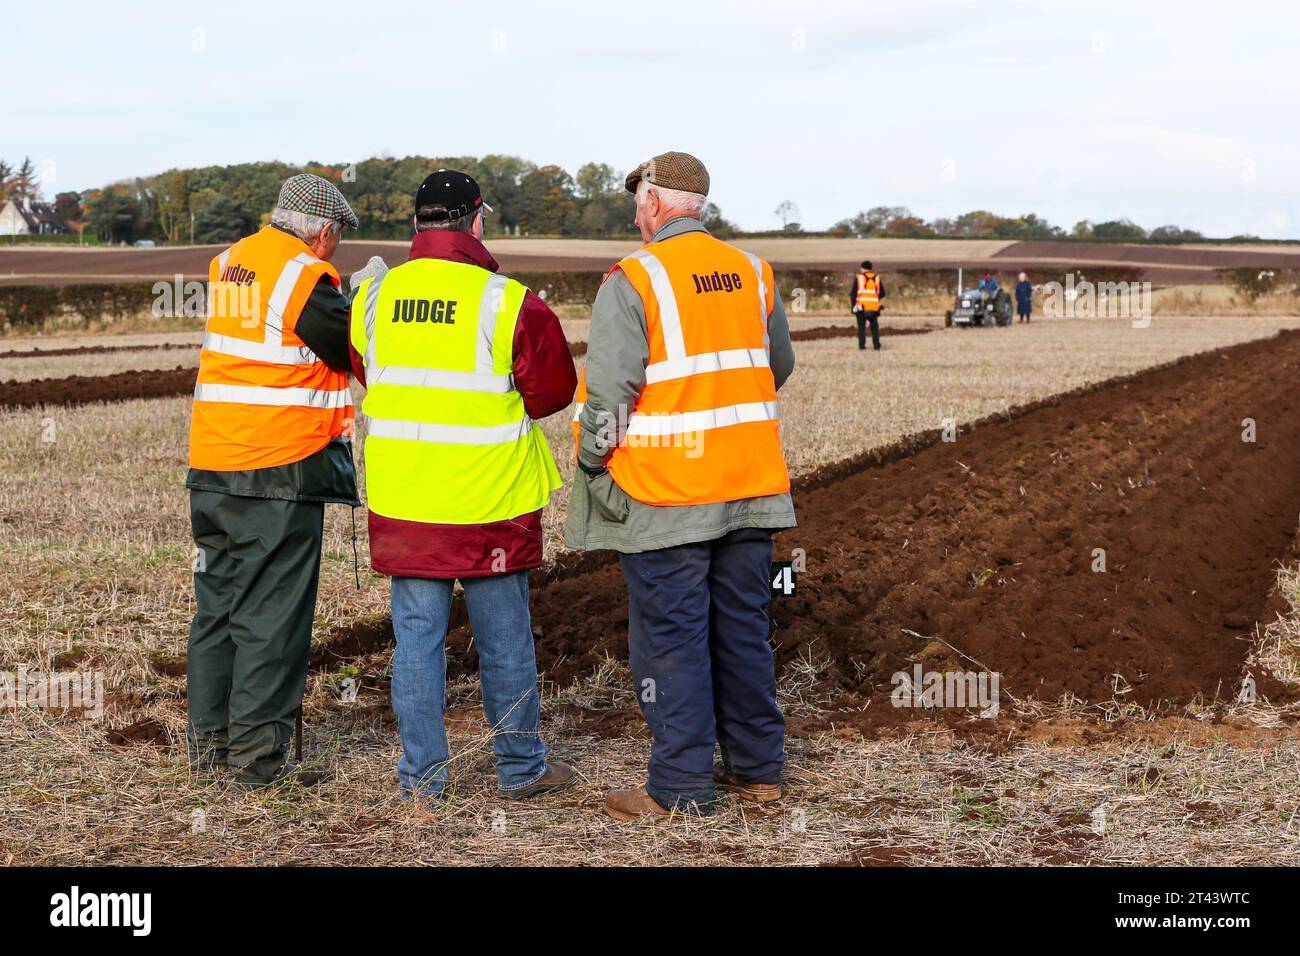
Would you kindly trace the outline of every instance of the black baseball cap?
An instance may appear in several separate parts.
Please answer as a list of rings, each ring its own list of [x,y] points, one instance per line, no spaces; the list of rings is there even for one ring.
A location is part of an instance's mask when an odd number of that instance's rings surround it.
[[[418,188],[415,201],[415,214],[417,219],[426,222],[452,221],[485,209],[490,212],[492,208],[483,201],[478,183],[467,174],[455,170],[441,169],[429,175]]]

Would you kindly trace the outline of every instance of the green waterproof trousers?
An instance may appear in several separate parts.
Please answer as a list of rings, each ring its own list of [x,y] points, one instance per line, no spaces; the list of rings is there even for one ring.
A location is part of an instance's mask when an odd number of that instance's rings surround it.
[[[322,503],[246,497],[192,489],[190,499],[194,542],[194,583],[197,605],[188,641],[188,741],[190,757],[196,769],[229,769],[240,783],[270,783],[286,762],[294,721],[304,693],[321,558],[324,507]]]

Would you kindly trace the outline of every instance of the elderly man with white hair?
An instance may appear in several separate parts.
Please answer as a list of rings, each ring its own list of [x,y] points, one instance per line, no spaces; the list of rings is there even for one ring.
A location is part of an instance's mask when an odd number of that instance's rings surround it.
[[[260,786],[291,780],[310,786],[324,781],[324,773],[290,767],[287,757],[294,717],[302,703],[318,582],[325,503],[359,505],[350,439],[355,414],[349,385],[348,306],[337,270],[331,264],[343,226],[358,227],[357,218],[336,186],[305,172],[284,182],[269,225],[218,254],[210,264],[208,312],[193,403],[188,474],[196,606],[188,642],[188,744],[194,770],[210,774],[228,770],[237,784]]]
[[[785,721],[778,705],[768,615],[774,530],[796,525],[781,443],[777,391],[795,368],[790,329],[769,264],[712,236],[701,221],[710,179],[702,162],[686,153],[668,152],[638,166],[624,183],[636,196],[636,222],[646,244],[612,268],[595,300],[575,428],[579,469],[567,518],[566,541],[572,548],[617,550],[629,592],[629,657],[635,690],[653,739],[646,784],[609,793],[604,810],[617,820],[713,811],[718,788],[755,802],[781,798]]]

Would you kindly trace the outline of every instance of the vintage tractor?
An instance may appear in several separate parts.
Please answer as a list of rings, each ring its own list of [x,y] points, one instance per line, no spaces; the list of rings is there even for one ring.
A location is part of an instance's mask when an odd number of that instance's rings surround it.
[[[1013,320],[1012,302],[1010,294],[1005,290],[1000,288],[992,293],[974,288],[966,288],[958,295],[954,307],[946,312],[944,324],[948,327],[975,327],[1010,326]]]

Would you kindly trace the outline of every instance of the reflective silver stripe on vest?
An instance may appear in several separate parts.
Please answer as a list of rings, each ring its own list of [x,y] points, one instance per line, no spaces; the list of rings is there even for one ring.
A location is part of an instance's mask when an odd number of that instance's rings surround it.
[[[684,358],[651,364],[646,367],[645,374],[647,384],[687,377],[691,375],[745,368],[759,368],[771,366],[767,349],[736,349],[688,356]]]
[[[586,403],[578,402],[575,405],[575,410],[574,414],[573,421],[577,422],[578,421],[585,404]]]
[[[379,292],[384,276],[368,279],[363,315],[367,345],[364,361],[367,374],[367,382],[372,372],[376,369],[375,352],[376,315]]]
[[[628,418],[627,436],[668,436],[727,427],[738,424],[758,422],[779,419],[779,402],[754,402],[700,411],[670,414],[634,413]]]
[[[201,348],[225,355],[250,360],[283,365],[311,365],[320,360],[307,346],[298,347],[274,345],[205,332]]]
[[[658,258],[648,251],[640,250],[628,257],[639,261],[649,276],[658,307],[666,354],[669,360],[686,358],[686,351],[678,306],[672,286],[666,270]]]
[[[268,345],[281,346],[283,342],[283,314],[295,287],[305,267],[319,260],[305,253],[300,253],[286,263],[274,287],[267,305],[265,325],[266,333],[265,341]]]
[[[330,390],[202,383],[196,383],[194,401],[245,404],[266,406],[306,407],[332,409],[351,407],[353,403],[350,389]]]
[[[283,311],[302,272],[308,265],[320,261],[305,253],[301,253],[287,262],[278,279],[267,304],[263,338],[261,342],[205,331],[202,348],[216,353],[247,360],[286,365],[310,365],[321,361],[307,346],[283,346]],[[231,250],[227,249],[218,258],[218,278],[225,267]]]
[[[373,369],[367,368],[367,387],[379,383],[404,386],[447,389],[459,391],[505,394],[514,390],[513,375],[497,375],[400,366],[381,366]]]
[[[366,291],[364,321],[367,344],[365,362],[368,387],[378,383],[416,387],[438,388],[469,392],[507,394],[515,390],[513,374],[494,375],[493,345],[497,318],[504,304],[504,291],[508,280],[505,276],[493,275],[489,279],[480,302],[477,332],[475,368],[473,373],[416,366],[378,365],[375,353],[379,287],[384,277],[372,279]]]
[[[769,316],[766,304],[766,285],[763,277],[762,262],[757,256],[749,252],[745,252],[755,272],[757,280],[759,312],[764,330],[764,349],[770,349],[769,326]]]
[[[369,419],[367,433],[369,437],[375,437],[446,444],[489,445],[514,443],[531,431],[534,422],[526,417],[519,422],[496,426],[472,426],[441,424],[384,419]]]
[[[704,373],[749,367],[769,367],[770,344],[766,306],[766,287],[762,274],[762,261],[752,254],[745,253],[755,271],[764,336],[764,349],[744,349],[687,355],[677,301],[666,271],[661,262],[651,253],[641,250],[629,256],[640,262],[651,279],[651,288],[658,306],[667,360],[646,366],[646,383],[650,384]]]
[[[489,277],[480,303],[478,319],[478,333],[476,345],[476,372],[485,375],[492,375],[494,368],[493,348],[497,320],[504,306],[507,280],[504,276],[494,274]]]

